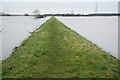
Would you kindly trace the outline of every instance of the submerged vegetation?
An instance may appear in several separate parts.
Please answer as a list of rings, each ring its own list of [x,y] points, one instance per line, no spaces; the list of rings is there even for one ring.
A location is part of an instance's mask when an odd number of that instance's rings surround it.
[[[77,33],[66,26],[54,17],[51,17],[47,22],[41,25],[28,39],[24,40],[20,47],[15,48],[14,52],[8,58],[3,61],[2,70],[3,70],[2,74],[3,78],[118,78],[118,59],[110,55],[106,52],[105,52],[94,44],[87,40],[83,37]]]

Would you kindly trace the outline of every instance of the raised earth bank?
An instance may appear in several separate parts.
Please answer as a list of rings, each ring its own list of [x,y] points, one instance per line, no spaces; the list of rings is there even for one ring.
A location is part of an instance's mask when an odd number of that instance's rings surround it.
[[[33,33],[28,39],[24,40],[20,47],[16,48],[15,49],[13,53],[8,58],[3,61],[2,68],[3,72],[2,73],[3,78],[77,78],[108,78],[117,78],[118,76],[118,59],[112,56],[105,52],[94,44],[87,40],[83,37],[77,33],[66,26],[54,17],[52,17],[43,24],[36,30]]]

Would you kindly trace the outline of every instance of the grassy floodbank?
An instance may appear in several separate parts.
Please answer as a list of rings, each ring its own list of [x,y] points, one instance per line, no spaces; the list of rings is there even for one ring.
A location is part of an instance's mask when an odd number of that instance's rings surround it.
[[[27,40],[23,41],[23,42],[20,47],[19,47],[12,53],[10,57],[4,60],[3,63],[2,67],[3,73],[2,71],[3,78],[50,78],[71,78],[75,77],[86,78],[104,78],[108,77],[111,78],[118,77],[118,59],[117,59],[114,57],[113,57],[99,48],[94,44],[90,42],[83,37],[78,34],[69,28],[67,27],[58,20],[56,18],[52,17],[45,23],[38,28]]]

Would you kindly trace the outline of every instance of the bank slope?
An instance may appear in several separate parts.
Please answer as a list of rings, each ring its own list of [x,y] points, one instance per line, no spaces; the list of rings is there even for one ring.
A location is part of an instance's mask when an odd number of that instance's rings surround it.
[[[118,59],[117,59],[114,57],[105,52],[94,44],[87,40],[83,37],[77,33],[66,26],[54,17],[52,17],[48,20],[35,31],[34,32],[29,38],[24,41],[23,42],[20,47],[16,48],[14,52],[10,55],[10,57],[4,60],[3,63],[2,68],[3,72],[3,78],[72,78],[76,77],[83,78],[107,78],[105,77],[113,78],[118,77]]]

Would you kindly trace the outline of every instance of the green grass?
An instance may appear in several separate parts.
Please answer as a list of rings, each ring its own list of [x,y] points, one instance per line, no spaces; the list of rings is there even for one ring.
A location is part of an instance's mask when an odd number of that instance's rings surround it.
[[[2,76],[2,62],[0,60],[0,80],[1,80]]]
[[[39,27],[28,39],[24,40],[20,47],[16,48],[15,49],[15,50],[8,58],[3,61],[2,67],[3,73],[2,71],[3,78],[77,78],[75,77],[82,78],[117,78],[118,76],[118,59],[112,56],[105,52],[94,44],[87,40],[83,37],[77,33],[66,26],[54,17],[51,17],[48,21]]]

